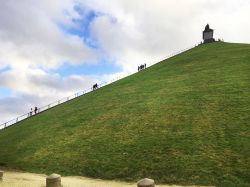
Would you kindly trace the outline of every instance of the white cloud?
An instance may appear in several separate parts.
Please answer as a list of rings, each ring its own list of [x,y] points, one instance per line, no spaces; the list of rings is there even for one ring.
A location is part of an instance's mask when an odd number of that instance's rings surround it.
[[[250,3],[242,0],[221,1],[193,0],[188,1],[180,0],[157,0],[153,1],[149,0],[135,0],[131,1],[125,0],[118,0],[114,1],[104,0],[100,1],[94,0],[82,1],[83,4],[97,11],[101,11],[107,14],[97,18],[92,24],[92,36],[98,40],[106,52],[111,56],[116,58],[118,64],[123,67],[123,71],[131,71],[136,68],[138,64],[154,61],[154,59],[158,59],[174,52],[194,45],[198,43],[202,40],[202,31],[208,22],[211,26],[215,31],[215,35],[216,39],[221,38],[230,42],[250,42],[249,32],[250,27],[247,23],[249,17]],[[115,18],[116,22],[111,19]]]
[[[34,3],[34,1],[28,0],[20,1],[10,0],[1,2],[0,21],[0,61],[6,64],[9,64],[13,67],[25,67],[32,66],[49,68],[61,66],[66,61],[73,63],[82,63],[85,61],[94,61],[95,58],[92,50],[85,45],[80,37],[67,34],[60,29],[58,25],[62,24],[67,25],[72,25],[71,19],[79,17],[73,10],[73,5],[71,1],[63,0],[65,1],[41,1]]]
[[[89,88],[96,80],[93,79],[93,77],[74,75],[66,77],[63,77],[58,74],[50,74],[45,72],[40,69],[27,69],[29,68],[20,70],[18,69],[13,69],[6,72],[0,74],[0,85],[8,88],[12,90],[17,93],[31,94],[41,97],[45,97],[51,95],[55,95],[59,98],[76,92],[82,90]]]
[[[18,69],[13,69],[0,74],[0,83],[1,87],[6,87],[12,90],[11,95],[4,98],[0,98],[0,106],[1,116],[0,123],[8,120],[14,117],[14,116],[21,115],[28,112],[30,108],[34,108],[36,106],[40,107],[63,98],[70,96],[75,93],[89,89],[96,82],[99,80],[92,77],[75,75],[67,77],[63,77],[58,74],[49,74],[39,69],[22,69],[22,72]]]

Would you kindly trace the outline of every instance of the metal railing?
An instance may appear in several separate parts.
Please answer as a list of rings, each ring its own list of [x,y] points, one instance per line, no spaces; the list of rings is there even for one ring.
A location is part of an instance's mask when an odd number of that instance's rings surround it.
[[[39,108],[38,109],[36,114],[34,114],[34,110],[31,114],[31,112],[26,113],[11,120],[4,123],[0,124],[0,130],[11,126],[21,121],[36,115],[39,113],[43,112],[58,105],[59,105],[71,100],[84,95],[93,91],[92,87],[88,89],[84,90],[76,93],[70,96],[66,97],[63,98],[47,105],[43,106]],[[166,60],[179,54],[189,50],[197,46],[197,45],[190,47],[171,54],[153,61],[147,65],[147,68],[151,66],[161,62],[164,60]],[[135,71],[126,74],[122,76],[117,77],[107,82],[104,82],[100,84],[98,84],[98,89],[105,86],[117,81],[121,79],[134,74],[138,72],[139,71]]]

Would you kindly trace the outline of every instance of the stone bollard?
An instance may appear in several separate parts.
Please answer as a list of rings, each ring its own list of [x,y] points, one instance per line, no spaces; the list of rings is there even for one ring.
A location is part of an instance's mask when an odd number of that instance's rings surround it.
[[[51,174],[50,176],[46,177],[46,187],[61,187],[61,176],[57,174]]]
[[[3,178],[3,176],[4,172],[0,170],[0,180],[4,179]]]
[[[137,187],[155,187],[155,185],[154,180],[146,178],[143,179],[139,181],[138,180]]]

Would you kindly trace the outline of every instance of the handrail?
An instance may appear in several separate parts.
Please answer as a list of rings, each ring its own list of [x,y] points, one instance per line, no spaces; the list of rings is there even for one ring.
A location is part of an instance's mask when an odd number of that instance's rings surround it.
[[[45,111],[56,106],[69,101],[76,98],[87,94],[88,93],[92,92],[94,90],[91,88],[85,90],[77,92],[71,96],[65,97],[56,101],[46,105],[39,108],[37,113],[40,113]],[[30,112],[24,114],[15,118],[4,123],[0,124],[0,130],[4,129],[13,125],[17,123],[33,116],[38,114],[33,114],[34,112],[34,110],[30,116]],[[168,59],[186,51],[187,51],[197,46],[197,45],[190,47],[171,54],[153,61],[153,62],[147,65],[148,67],[152,67],[151,66],[161,62],[164,60]],[[137,73],[137,71],[133,71],[135,72],[128,73],[124,76],[120,76],[112,79],[112,80],[105,82],[99,84],[98,87],[99,88],[106,86],[115,82],[126,77]]]

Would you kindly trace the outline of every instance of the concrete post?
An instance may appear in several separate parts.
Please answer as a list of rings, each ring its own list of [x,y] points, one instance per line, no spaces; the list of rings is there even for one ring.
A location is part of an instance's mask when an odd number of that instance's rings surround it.
[[[4,171],[1,171],[0,169],[0,180],[4,179],[3,178]]]
[[[57,174],[51,174],[50,176],[46,177],[46,187],[61,187],[61,176]]]
[[[143,179],[139,181],[138,180],[137,187],[155,187],[155,185],[154,180],[146,178]]]

